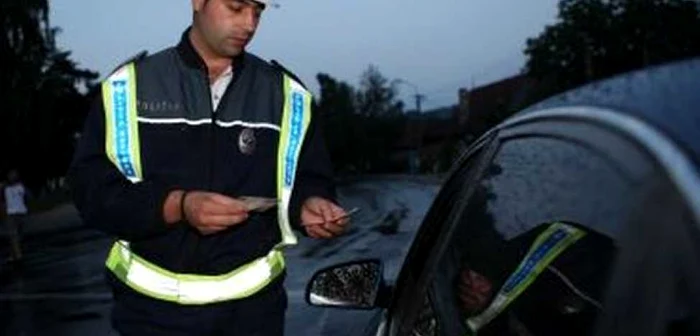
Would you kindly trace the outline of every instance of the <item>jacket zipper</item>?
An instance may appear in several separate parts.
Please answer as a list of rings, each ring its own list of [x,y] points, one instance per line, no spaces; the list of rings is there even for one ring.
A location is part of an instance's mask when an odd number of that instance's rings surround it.
[[[214,168],[216,137],[216,121],[217,117],[214,108],[211,97],[211,87],[208,78],[208,73],[206,69],[204,71],[204,84],[207,94],[205,98],[208,104],[210,113],[209,137],[210,139],[208,167],[207,168],[207,189],[212,191],[213,183]],[[185,266],[192,266],[190,262],[186,263],[188,256],[193,256],[197,252],[200,241],[199,234],[194,234],[192,244],[185,245],[183,251],[180,255],[179,266],[183,271]],[[194,273],[198,272],[194,269]]]
[[[241,71],[233,71],[233,76],[220,99],[217,109],[215,111],[212,98],[211,86],[209,80],[208,70],[205,68],[203,72],[204,76],[204,85],[207,93],[206,100],[209,107],[211,123],[209,129],[210,136],[209,159],[207,182],[207,186],[208,190],[213,190],[214,185],[215,153],[217,139],[216,134],[216,123],[218,116],[217,110],[223,105],[225,105],[225,97],[227,97],[233,86],[239,80]],[[181,269],[185,266],[192,266],[185,264],[186,257],[189,255],[194,255],[197,251],[201,239],[198,235],[194,235],[194,240],[192,244],[191,253],[185,253],[181,254],[180,263]]]
[[[213,190],[214,181],[213,180],[215,160],[216,133],[216,127],[217,115],[216,111],[213,106],[212,97],[211,86],[208,79],[208,74],[206,74],[205,79],[205,86],[207,93],[207,100],[209,108],[211,121],[210,128],[210,137],[209,160],[208,175],[207,186],[209,190]]]
[[[209,153],[209,163],[207,175],[207,190],[214,190],[214,171],[216,154],[215,156],[216,142],[216,128],[217,114],[212,101],[211,85],[209,79],[208,71],[206,69],[204,73],[206,93],[207,92],[206,98],[209,108],[211,122],[209,128],[209,136],[210,140]],[[199,235],[195,235],[193,244],[192,255],[196,255],[199,245],[201,239]],[[199,269],[199,264],[195,266]],[[195,269],[195,274],[199,270]]]

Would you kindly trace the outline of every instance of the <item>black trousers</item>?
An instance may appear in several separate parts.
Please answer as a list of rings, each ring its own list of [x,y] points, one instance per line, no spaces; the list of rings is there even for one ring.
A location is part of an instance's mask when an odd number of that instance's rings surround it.
[[[112,327],[123,336],[158,335],[244,336],[282,336],[284,332],[284,319],[287,306],[287,297],[283,284],[284,276],[280,276],[277,280],[264,289],[252,296],[244,299],[208,305],[187,306],[154,299],[140,294],[127,287],[109,273],[109,281],[112,285],[114,294],[114,307],[112,313]]]

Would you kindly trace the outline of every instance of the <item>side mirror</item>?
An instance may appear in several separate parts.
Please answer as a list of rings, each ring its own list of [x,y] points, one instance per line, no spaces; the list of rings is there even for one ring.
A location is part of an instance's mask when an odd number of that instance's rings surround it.
[[[378,298],[384,288],[383,265],[381,260],[369,260],[357,261],[330,266],[316,272],[311,279],[306,290],[306,299],[309,304],[314,306],[335,307],[353,309],[372,309],[378,306]]]

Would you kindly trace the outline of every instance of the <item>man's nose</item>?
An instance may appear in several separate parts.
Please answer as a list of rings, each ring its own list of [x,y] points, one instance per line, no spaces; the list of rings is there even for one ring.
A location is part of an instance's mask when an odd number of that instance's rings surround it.
[[[249,8],[245,12],[243,20],[243,28],[248,34],[252,35],[255,31],[259,22],[259,16],[256,11],[255,9]]]

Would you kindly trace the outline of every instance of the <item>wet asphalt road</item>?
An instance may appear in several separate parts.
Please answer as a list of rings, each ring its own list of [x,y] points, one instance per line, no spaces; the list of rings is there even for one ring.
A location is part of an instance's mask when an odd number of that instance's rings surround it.
[[[0,271],[0,332],[5,335],[110,335],[108,317],[111,304],[111,296],[103,280],[103,264],[111,240],[98,232],[79,227],[77,228],[60,228],[56,231],[44,232],[26,237],[24,246],[25,260],[20,264],[2,264]],[[6,246],[3,246],[2,256],[7,255]]]
[[[0,242],[0,330],[0,335],[116,335],[110,326],[111,292],[104,282],[104,262],[112,240],[103,234],[82,226],[74,208],[67,204],[51,212],[30,218],[27,224],[23,246],[25,260],[20,264],[9,263],[3,259],[9,253],[4,234]],[[338,262],[369,257],[380,257],[386,262],[388,278],[394,277],[418,226],[437,189],[435,184],[391,180],[354,183],[339,190],[341,203],[348,208],[358,206],[364,209],[354,219],[354,228],[345,236],[332,242],[301,239],[300,246],[287,253],[289,269],[287,284],[290,299],[287,322],[287,335],[350,334],[362,329],[373,313],[364,311],[345,311],[310,307],[304,301],[303,292],[306,282],[316,269]],[[394,228],[388,219],[400,219],[400,226]]]

